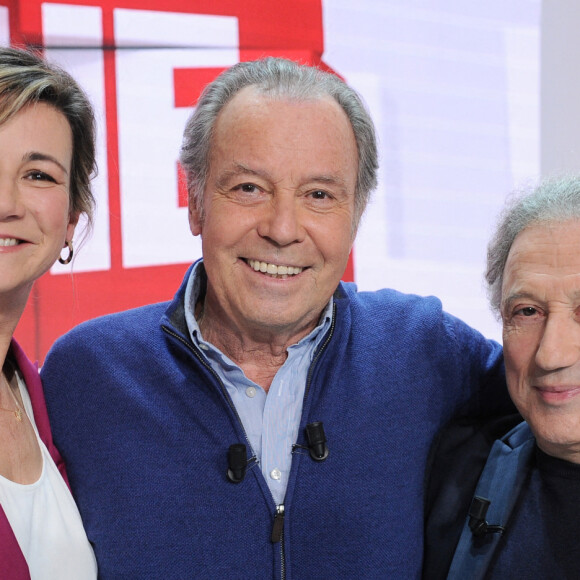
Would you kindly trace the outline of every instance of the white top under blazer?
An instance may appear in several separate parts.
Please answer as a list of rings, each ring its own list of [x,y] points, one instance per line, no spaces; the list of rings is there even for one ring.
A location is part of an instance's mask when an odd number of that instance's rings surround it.
[[[17,373],[19,387],[25,411],[33,426],[42,455],[43,465],[41,474],[38,480],[31,484],[20,484],[0,476],[0,502],[28,565],[32,580],[93,580],[97,578],[97,567],[94,554],[83,527],[79,511],[67,486],[39,435],[34,418],[30,398],[22,379]]]

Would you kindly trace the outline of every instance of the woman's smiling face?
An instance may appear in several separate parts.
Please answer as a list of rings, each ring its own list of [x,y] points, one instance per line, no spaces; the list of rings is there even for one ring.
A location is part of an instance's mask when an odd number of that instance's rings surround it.
[[[51,268],[58,257],[66,240],[71,240],[78,216],[70,215],[70,178],[73,146],[71,129],[64,115],[49,104],[38,103],[26,106],[0,127],[0,294],[23,291],[27,293],[36,279]]]

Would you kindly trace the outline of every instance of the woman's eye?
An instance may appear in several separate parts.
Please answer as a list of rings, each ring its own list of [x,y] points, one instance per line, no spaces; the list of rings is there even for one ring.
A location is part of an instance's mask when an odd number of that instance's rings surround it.
[[[32,171],[28,173],[27,172],[26,178],[32,181],[47,181],[51,182],[56,183],[56,180],[52,177],[46,173],[41,171]]]

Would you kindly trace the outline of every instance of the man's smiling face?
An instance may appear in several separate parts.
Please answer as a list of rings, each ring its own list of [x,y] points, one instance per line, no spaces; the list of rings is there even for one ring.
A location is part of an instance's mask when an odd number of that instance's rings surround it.
[[[203,215],[194,206],[190,206],[190,223],[193,234],[202,234],[203,257],[208,279],[206,305],[210,300],[212,312],[219,313],[232,329],[243,334],[268,331],[296,334],[298,340],[313,328],[344,272],[354,237],[354,204],[358,162],[356,142],[349,120],[336,102],[327,97],[299,102],[282,98],[271,98],[249,87],[239,92],[224,108],[218,116],[212,139],[209,171],[205,189]]]

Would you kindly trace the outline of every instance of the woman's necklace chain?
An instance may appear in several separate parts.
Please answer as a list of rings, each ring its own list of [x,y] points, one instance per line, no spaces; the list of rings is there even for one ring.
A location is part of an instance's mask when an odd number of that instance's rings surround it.
[[[22,418],[23,412],[13,391],[5,377],[3,373],[0,373],[2,380],[7,387],[9,392],[13,399],[17,409],[7,409],[0,406],[0,410],[12,413],[15,417],[18,422],[22,422]]]

